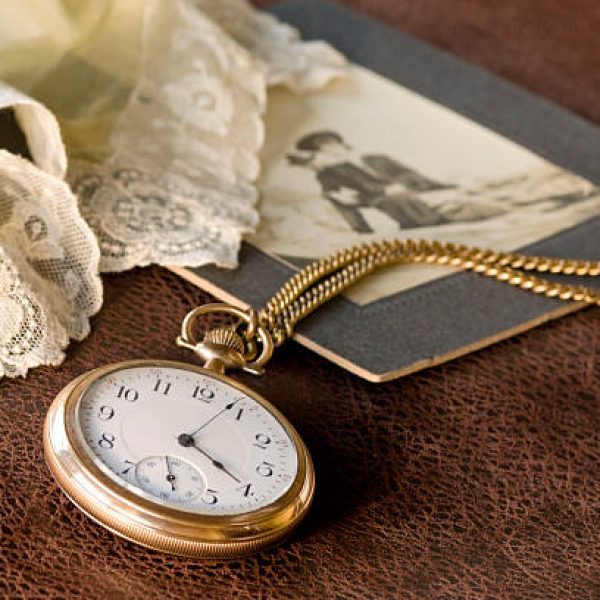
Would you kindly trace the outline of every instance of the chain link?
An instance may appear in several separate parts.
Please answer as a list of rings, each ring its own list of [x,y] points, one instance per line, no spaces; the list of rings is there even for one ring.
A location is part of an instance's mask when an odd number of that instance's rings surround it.
[[[388,266],[405,263],[418,263],[447,266],[459,269],[473,271],[531,292],[553,298],[600,305],[600,293],[590,288],[551,281],[539,277],[532,273],[540,273],[596,277],[600,275],[600,262],[523,255],[516,253],[498,252],[449,243],[433,242],[422,240],[393,240],[365,244],[341,251],[307,265],[286,282],[258,314],[259,324],[269,331],[276,346],[280,345],[292,334],[296,324],[323,304],[373,272]]]

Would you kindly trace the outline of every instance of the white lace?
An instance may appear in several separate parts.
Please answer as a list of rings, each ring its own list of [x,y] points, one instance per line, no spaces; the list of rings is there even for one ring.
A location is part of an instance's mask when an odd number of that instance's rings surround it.
[[[24,376],[29,368],[42,364],[57,365],[64,359],[63,351],[68,341],[68,336],[55,315],[22,279],[16,267],[4,250],[0,246],[0,376]]]
[[[145,0],[141,72],[124,110],[116,118],[110,138],[111,155],[101,164],[80,159],[70,161],[67,180],[79,200],[79,208],[93,235],[79,213],[75,198],[62,179],[67,163],[56,119],[44,106],[0,82],[0,110],[11,106],[26,137],[33,163],[0,150],[0,375],[23,375],[33,365],[59,363],[69,338],[82,339],[89,330],[89,317],[100,308],[102,293],[97,271],[119,271],[151,263],[197,266],[208,263],[235,267],[242,235],[254,231],[258,220],[255,182],[260,170],[258,154],[264,140],[263,114],[267,85],[284,84],[297,91],[311,90],[344,73],[345,61],[334,49],[320,42],[302,43],[296,30],[257,10],[244,0]]]
[[[153,2],[148,7],[144,32],[144,52],[141,78],[126,108],[116,122],[110,142],[115,152],[104,165],[72,164],[69,179],[80,200],[82,213],[96,234],[101,247],[101,271],[120,271],[152,263],[195,266],[212,263],[228,267],[235,267],[242,235],[253,232],[259,217],[254,207],[257,193],[253,183],[260,170],[258,154],[265,137],[262,116],[265,106],[267,78],[274,83],[287,82],[297,89],[319,86],[343,72],[344,59],[328,45],[302,45],[296,31],[239,0],[220,2]]]
[[[89,333],[89,317],[101,307],[102,287],[98,272],[99,251],[94,236],[79,214],[76,198],[62,180],[37,168],[26,160],[0,149],[0,331],[0,375],[24,375],[28,368],[42,364],[57,364],[63,359],[62,351],[70,338],[81,339]]]
[[[33,161],[43,170],[58,177],[64,177],[67,167],[66,151],[61,139],[59,126],[56,119],[50,111],[42,105],[10,86],[0,81],[0,111],[11,109],[14,113],[17,121],[26,139]]]
[[[329,45],[321,41],[303,42],[296,29],[276,19],[273,15],[255,10],[248,2],[237,0],[194,0],[195,4],[239,43],[246,48],[266,66],[268,85],[284,84],[294,91],[305,92],[321,88],[333,78],[344,75],[347,67],[345,58]]]

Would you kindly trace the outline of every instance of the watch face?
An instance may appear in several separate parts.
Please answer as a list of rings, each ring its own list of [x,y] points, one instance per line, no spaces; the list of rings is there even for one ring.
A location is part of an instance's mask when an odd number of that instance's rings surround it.
[[[225,515],[243,513],[267,506],[283,496],[293,483],[298,471],[298,457],[294,443],[277,417],[264,406],[233,385],[204,373],[171,366],[135,366],[114,371],[93,382],[78,401],[76,417],[80,435],[92,460],[105,474],[128,490],[162,505],[195,513]]]

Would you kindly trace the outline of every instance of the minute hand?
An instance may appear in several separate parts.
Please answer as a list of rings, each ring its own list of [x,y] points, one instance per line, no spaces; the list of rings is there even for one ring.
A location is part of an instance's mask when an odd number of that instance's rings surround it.
[[[203,424],[199,427],[193,432],[189,434],[193,438],[197,433],[203,429],[225,412],[232,409],[235,404],[240,400],[238,399],[228,404],[220,411],[214,415]]]

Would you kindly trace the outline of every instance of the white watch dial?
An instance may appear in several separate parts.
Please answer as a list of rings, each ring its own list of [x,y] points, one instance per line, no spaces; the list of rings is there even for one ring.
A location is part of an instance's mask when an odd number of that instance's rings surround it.
[[[182,368],[153,366],[124,368],[103,377],[92,384],[81,398],[78,407],[80,432],[92,458],[99,468],[127,489],[161,504],[193,512],[209,514],[233,514],[246,512],[272,504],[289,489],[296,477],[298,465],[296,449],[286,430],[274,415],[255,400],[235,387],[209,375]]]

